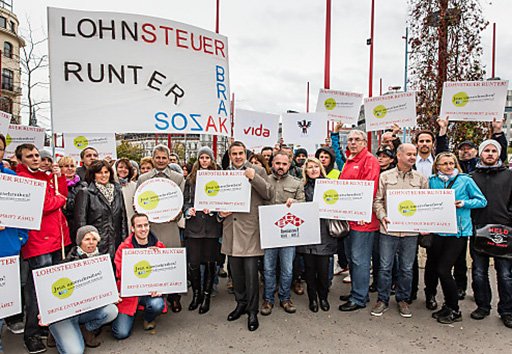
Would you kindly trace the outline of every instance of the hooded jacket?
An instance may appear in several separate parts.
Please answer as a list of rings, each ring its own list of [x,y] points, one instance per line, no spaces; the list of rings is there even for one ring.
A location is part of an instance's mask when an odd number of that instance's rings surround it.
[[[338,179],[340,175],[340,171],[334,168],[335,160],[336,162],[336,157],[334,151],[331,147],[321,147],[316,151],[315,156],[318,160],[319,159],[320,153],[323,152],[327,153],[330,157],[330,161],[329,165],[325,168],[327,178],[330,179]]]

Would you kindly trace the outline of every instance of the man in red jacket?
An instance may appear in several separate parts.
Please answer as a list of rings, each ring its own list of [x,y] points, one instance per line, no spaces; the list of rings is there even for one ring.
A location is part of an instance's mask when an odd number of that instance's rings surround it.
[[[351,230],[349,234],[345,239],[345,250],[349,263],[349,267],[352,284],[350,296],[340,298],[348,302],[339,306],[339,311],[353,311],[365,307],[368,299],[368,295],[370,275],[370,267],[374,236],[379,229],[379,222],[374,212],[372,212],[372,218],[370,223],[362,221],[349,221]],[[367,134],[359,130],[353,130],[348,133],[347,144],[349,155],[339,179],[356,180],[363,180],[374,181],[374,188],[373,197],[374,199],[377,191],[380,172],[380,167],[377,159],[367,150]]]
[[[118,316],[112,325],[112,334],[117,339],[124,339],[129,337],[132,331],[136,313],[139,306],[144,306],[144,330],[153,330],[156,326],[155,320],[161,314],[164,309],[165,303],[161,293],[152,292],[149,296],[137,296],[121,298],[123,300],[118,303]],[[156,236],[150,231],[150,226],[148,216],[144,214],[136,213],[131,217],[131,229],[132,233],[121,243],[116,252],[114,261],[116,269],[116,274],[118,290],[121,290],[122,260],[124,249],[143,248],[165,248],[164,244],[158,240]]]
[[[46,351],[45,347],[40,338],[46,333],[38,324],[38,308],[32,272],[33,270],[53,265],[62,260],[62,247],[71,244],[67,222],[61,210],[66,203],[68,189],[65,176],[61,174],[58,164],[53,164],[52,173],[44,172],[39,169],[41,161],[38,149],[32,144],[21,144],[16,149],[15,153],[18,160],[17,172],[18,176],[46,181],[46,192],[43,206],[41,226],[40,230],[30,230],[27,243],[22,248],[21,253],[24,259],[28,261],[29,269],[29,275],[25,289],[26,317],[24,336],[25,345],[29,353],[40,353]],[[55,185],[54,175],[57,175],[58,186]]]

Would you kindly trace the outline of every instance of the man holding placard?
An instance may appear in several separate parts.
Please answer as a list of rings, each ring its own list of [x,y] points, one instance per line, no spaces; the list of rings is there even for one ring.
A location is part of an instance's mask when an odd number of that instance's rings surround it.
[[[117,339],[124,339],[129,337],[132,331],[136,313],[139,305],[144,307],[144,319],[143,328],[148,331],[155,329],[156,325],[155,320],[162,312],[164,308],[165,302],[161,294],[154,292],[147,296],[142,296],[124,297],[118,304],[119,314],[112,326],[112,334]],[[114,262],[116,267],[116,276],[119,290],[121,290],[121,282],[123,251],[125,249],[131,249],[138,248],[142,249],[149,248],[165,248],[165,246],[150,229],[149,218],[144,214],[135,213],[131,219],[131,229],[132,233],[122,243],[117,250]]]
[[[34,353],[46,350],[40,338],[42,331],[38,324],[38,309],[33,279],[32,270],[54,265],[62,260],[63,248],[71,243],[68,226],[62,209],[66,203],[68,190],[65,176],[61,174],[60,169],[57,164],[53,165],[52,173],[48,174],[39,170],[41,159],[38,149],[32,144],[21,144],[16,149],[16,157],[20,163],[17,168],[18,176],[40,180],[46,182],[46,191],[41,226],[40,230],[29,230],[29,238],[22,250],[23,258],[28,261],[29,269],[29,275],[25,289],[26,311],[26,319],[24,335],[25,344],[30,353]],[[54,175],[57,176],[58,185],[54,184]]]
[[[264,301],[261,308],[261,315],[270,315],[274,306],[274,302],[276,283],[276,270],[278,258],[280,262],[279,293],[280,306],[288,313],[295,313],[296,309],[290,298],[291,286],[293,275],[293,263],[295,255],[295,246],[270,248],[264,250]],[[289,169],[291,165],[291,159],[287,152],[283,151],[279,151],[274,157],[272,161],[272,173],[269,178],[271,185],[273,185],[275,192],[271,204],[285,204],[289,207],[294,202],[305,202],[304,187],[300,180],[288,174]]]
[[[259,304],[258,258],[264,255],[260,245],[259,224],[259,215],[258,206],[268,203],[273,198],[274,190],[268,179],[266,173],[263,169],[248,162],[245,145],[239,141],[235,141],[230,146],[228,152],[230,160],[229,170],[245,170],[245,176],[251,184],[251,200],[249,213],[242,213],[220,212],[219,217],[224,219],[223,228],[223,238],[221,252],[228,256],[232,275],[237,306],[228,316],[228,321],[233,321],[248,313],[248,330],[253,331],[259,327],[257,316]]]
[[[169,168],[171,154],[169,148],[164,145],[157,145],[154,149],[152,154],[154,166],[155,166],[153,170],[140,176],[137,182],[137,188],[144,182],[153,178],[167,178],[177,184],[183,193],[185,184],[185,180],[183,176]],[[182,215],[181,212],[175,219],[167,222],[159,223],[151,223],[151,227],[154,234],[169,247],[181,247],[181,243],[179,233],[178,222]],[[173,312],[177,312],[181,311],[181,306],[180,302],[181,296],[178,294],[169,294],[168,298]]]
[[[417,249],[417,232],[389,232],[387,226],[390,222],[387,213],[386,190],[407,189],[428,189],[428,180],[420,173],[412,169],[416,161],[416,147],[411,144],[401,144],[397,150],[397,167],[381,174],[379,180],[379,187],[373,205],[375,213],[381,224],[379,240],[379,260],[373,260],[379,262],[377,287],[378,293],[378,299],[370,314],[374,316],[381,316],[388,308],[392,282],[392,271],[395,260],[399,263],[396,283],[396,299],[401,317],[410,318],[412,315],[407,302],[410,298],[413,275],[413,266]]]

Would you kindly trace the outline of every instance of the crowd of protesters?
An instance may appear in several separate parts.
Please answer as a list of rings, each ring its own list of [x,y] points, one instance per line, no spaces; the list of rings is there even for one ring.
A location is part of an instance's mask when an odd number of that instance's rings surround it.
[[[163,145],[156,146],[152,154],[137,163],[124,158],[115,161],[98,159],[98,153],[92,146],[82,150],[80,166],[69,156],[55,161],[49,153],[30,144],[18,145],[15,160],[0,162],[0,172],[45,181],[46,187],[41,229],[31,231],[0,226],[0,257],[21,254],[23,313],[0,321],[0,330],[4,323],[14,333],[23,335],[28,353],[45,352],[47,346],[56,346],[60,353],[83,353],[86,347],[97,347],[102,326],[112,325],[112,336],[119,340],[129,337],[135,324],[137,311],[143,311],[143,329],[154,330],[159,315],[168,311],[181,312],[181,295],[153,293],[147,296],[120,298],[119,302],[45,326],[40,322],[32,270],[66,262],[107,254],[111,257],[117,281],[120,287],[123,248],[186,247],[188,266],[187,273],[192,296],[187,310],[207,314],[210,310],[219,277],[228,277],[228,287],[237,305],[227,316],[227,321],[234,321],[247,314],[247,328],[252,332],[259,328],[258,314],[269,316],[274,308],[276,291],[280,307],[290,315],[297,311],[290,294],[303,295],[305,286],[311,312],[330,311],[329,292],[334,274],[346,273],[344,281],[351,284],[350,293],[340,296],[339,311],[348,312],[368,307],[369,292],[377,292],[377,301],[371,305],[370,316],[382,316],[389,307],[391,295],[395,294],[398,312],[404,319],[414,316],[409,305],[418,299],[419,285],[418,249],[420,245],[426,248],[427,256],[424,275],[425,306],[439,323],[450,324],[463,320],[458,301],[465,299],[467,288],[467,251],[471,256],[472,285],[476,306],[470,317],[475,320],[483,320],[491,312],[491,288],[488,269],[491,256],[474,248],[475,230],[492,223],[512,228],[512,172],[505,166],[507,158],[507,141],[502,131],[502,122],[492,122],[492,136],[483,142],[465,141],[454,147],[456,154],[451,153],[446,120],[438,119],[438,134],[427,130],[417,131],[411,144],[400,142],[398,126],[383,134],[375,155],[368,149],[367,133],[355,129],[348,132],[346,146],[341,146],[341,123],[330,134],[330,144],[324,144],[315,151],[291,147],[282,142],[258,151],[248,151],[242,141],[232,141],[220,165],[215,160],[213,151],[205,146],[196,151],[194,164],[180,164],[179,157]],[[325,178],[374,181],[372,221],[350,221],[348,235],[341,239],[330,236],[327,219],[320,219],[320,244],[266,249],[261,249],[258,207],[262,205],[291,204],[313,201],[316,180]],[[453,234],[428,234],[413,232],[392,232],[388,230],[387,191],[398,189],[454,189],[456,203],[457,232]],[[196,210],[194,202],[198,170],[242,170],[251,187],[250,213]],[[178,185],[184,196],[182,211],[175,219],[164,223],[152,223],[146,215],[135,212],[133,204],[136,188],[151,178],[168,178]],[[497,310],[504,325],[512,329],[512,259],[504,257],[494,257],[499,298]],[[7,140],[0,134],[0,160],[4,155]],[[438,282],[442,290],[442,305],[438,305]],[[260,281],[264,289],[260,298]]]

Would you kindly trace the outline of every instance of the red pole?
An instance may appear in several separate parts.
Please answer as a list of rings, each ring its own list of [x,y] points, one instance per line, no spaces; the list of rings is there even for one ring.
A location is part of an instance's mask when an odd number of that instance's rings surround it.
[[[215,27],[215,31],[218,35],[219,31],[220,9],[220,0],[216,0],[216,14]],[[213,136],[212,149],[214,154],[214,158],[217,159],[217,155],[218,153],[217,149],[218,141],[218,136],[216,135]],[[233,114],[233,113],[234,112],[230,113]]]
[[[167,134],[167,144],[169,149],[172,150],[172,147],[171,134]]]
[[[325,46],[325,55],[324,78],[324,88],[329,90],[330,86],[330,57],[331,35],[331,8],[332,0],[326,0],[326,23]]]
[[[310,87],[310,83],[308,80],[307,84],[307,88],[306,103],[306,112],[309,112],[309,101]]]
[[[495,75],[495,61],[496,43],[496,23],[493,23],[493,28],[492,47],[492,76],[494,79]]]
[[[372,0],[371,5],[371,19],[370,42],[370,50],[369,73],[369,82],[368,97],[372,97],[373,74],[373,66],[374,32],[374,16],[375,0]],[[367,132],[368,146],[368,150],[371,151],[371,140],[372,136],[371,132]]]

